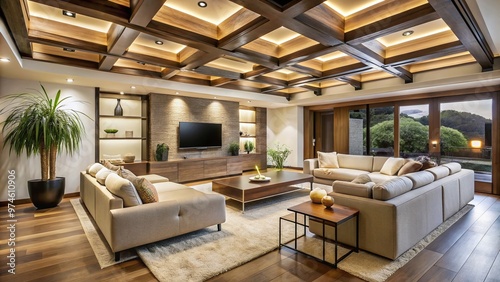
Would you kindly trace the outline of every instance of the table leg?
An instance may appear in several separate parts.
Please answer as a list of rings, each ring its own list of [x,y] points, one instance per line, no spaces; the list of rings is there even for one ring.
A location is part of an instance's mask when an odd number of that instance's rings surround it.
[[[359,252],[359,215],[356,215],[356,247],[355,251],[358,252]]]
[[[338,258],[338,241],[337,234],[338,236],[337,232],[338,226],[336,225],[334,226],[335,230],[335,260],[334,265],[335,263],[335,268],[337,268]]]
[[[295,250],[297,250],[297,212],[295,212],[295,225],[294,223],[295,227],[295,243],[294,241]]]
[[[322,220],[322,231],[323,237],[322,235],[323,239],[322,242],[323,246],[322,247],[322,251],[323,261],[325,261],[325,243],[326,239],[324,238],[326,238],[325,229],[325,220]]]

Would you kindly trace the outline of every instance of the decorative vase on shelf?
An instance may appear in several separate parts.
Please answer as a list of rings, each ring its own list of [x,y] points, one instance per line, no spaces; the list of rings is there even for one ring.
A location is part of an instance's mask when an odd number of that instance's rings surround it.
[[[114,110],[114,115],[117,116],[123,116],[123,110],[120,103],[121,99],[117,99],[117,104]]]

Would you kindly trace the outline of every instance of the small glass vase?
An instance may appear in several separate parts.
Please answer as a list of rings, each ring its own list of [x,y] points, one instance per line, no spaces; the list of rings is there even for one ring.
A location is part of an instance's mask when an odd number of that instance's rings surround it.
[[[114,110],[114,115],[117,116],[123,116],[123,110],[120,103],[121,99],[117,99],[117,104]]]

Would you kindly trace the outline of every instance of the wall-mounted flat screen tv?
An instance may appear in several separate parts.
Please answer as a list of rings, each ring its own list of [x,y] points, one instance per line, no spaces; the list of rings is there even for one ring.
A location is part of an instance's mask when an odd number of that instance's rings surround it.
[[[201,149],[218,147],[222,147],[222,124],[211,123],[189,122],[179,122],[179,148],[182,149],[194,148]]]

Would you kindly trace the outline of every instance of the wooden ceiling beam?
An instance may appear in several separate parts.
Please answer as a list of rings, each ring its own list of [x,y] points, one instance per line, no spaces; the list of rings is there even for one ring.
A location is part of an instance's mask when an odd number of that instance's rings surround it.
[[[210,80],[208,80],[197,78],[189,77],[178,75],[171,77],[170,79],[171,81],[175,81],[185,83],[194,84],[199,85],[210,86]]]
[[[258,93],[261,93],[261,89],[258,88],[245,85],[240,85],[233,83],[227,83],[219,86],[218,87],[226,89],[238,90],[242,91],[246,91]]]
[[[305,61],[319,57],[333,52],[339,49],[336,47],[329,47],[318,44],[290,54],[279,58],[279,66],[287,66],[296,64]]]
[[[255,77],[251,79],[248,80],[261,83],[269,84],[282,87],[286,87],[288,86],[287,81],[275,78],[264,76],[258,76],[260,77]]]
[[[163,67],[169,68],[178,69],[180,68],[180,64],[178,62],[151,56],[128,51],[123,54],[120,58],[148,64]]]
[[[439,15],[450,28],[453,32],[460,40],[465,47],[482,67],[483,71],[489,71],[493,69],[494,58],[493,53],[473,16],[465,0],[429,0],[430,5],[436,10]]]
[[[115,66],[109,71],[113,73],[114,73],[130,75],[153,78],[160,78],[162,73],[153,71],[141,69],[136,69],[124,67],[119,67]]]
[[[96,69],[99,63],[90,61],[71,58],[60,56],[36,52],[33,52],[33,59],[35,60],[53,63],[72,66],[75,67],[85,68],[92,69]]]
[[[166,68],[161,71],[161,78],[167,80],[176,75],[181,71],[177,69],[172,69]]]
[[[310,86],[308,85],[300,85],[299,87],[312,91],[313,91],[313,93],[317,96],[321,96],[322,94],[322,88]]]
[[[197,73],[206,74],[204,75],[214,76],[232,79],[236,80],[240,79],[240,73],[221,69],[210,67],[205,66],[201,66],[194,70]]]
[[[274,92],[275,91],[284,89],[287,87],[281,86],[271,85],[273,86],[269,86],[261,89],[261,92],[264,93]]]
[[[28,34],[28,39],[30,42],[43,44],[53,46],[78,50],[87,51],[85,52],[95,53],[103,55],[112,55],[107,53],[107,46],[105,45],[95,43],[67,37],[45,32],[37,30],[30,30]]]
[[[286,69],[291,70],[295,72],[305,74],[313,77],[317,77],[318,78],[322,76],[322,72],[315,69],[314,69],[300,65],[296,64],[298,65],[293,65],[286,67]]]
[[[6,22],[9,27],[13,38],[21,56],[31,57],[33,52],[31,46],[30,42],[28,39],[28,29],[29,19],[28,10],[27,6],[26,1],[20,0],[2,0],[0,3],[0,7],[3,12]]]
[[[337,77],[336,79],[342,82],[348,83],[349,84],[354,87],[355,90],[361,90],[362,88],[362,83],[360,81],[347,77],[341,76],[343,77]]]
[[[295,86],[316,81],[321,81],[327,79],[336,78],[338,77],[351,75],[359,73],[366,71],[373,69],[372,68],[362,63],[357,63],[353,64],[333,69],[326,71],[324,71],[322,77],[318,78],[310,77],[304,78],[300,78],[293,80],[288,83],[289,86]]]
[[[180,63],[180,64],[184,70],[193,70],[202,66],[212,61],[217,59],[223,55],[219,52],[214,52],[208,53],[204,51],[198,51]]]
[[[131,0],[130,3],[131,10],[130,23],[135,25],[142,26],[147,26],[153,18],[163,6],[166,0]]]
[[[259,17],[248,24],[242,27],[221,39],[219,42],[218,47],[227,50],[231,51],[236,49],[248,43],[253,41],[270,32],[280,27],[280,24],[277,22],[272,22],[267,19],[263,17]]]
[[[255,77],[269,73],[274,71],[276,70],[272,69],[262,66],[259,66],[253,69],[253,70],[243,74],[243,78],[246,79],[251,79]]]
[[[387,18],[381,19],[378,21],[345,33],[345,43],[352,45],[358,45],[368,41],[374,40],[389,34],[403,30],[438,19],[439,19],[439,16],[431,5],[427,3],[422,5],[401,13]]]
[[[107,45],[108,53],[116,55],[122,55],[130,46],[139,35],[140,33],[133,29],[124,27],[117,24],[112,24],[107,34]],[[110,70],[119,58],[115,56],[104,56],[101,60],[99,64],[99,70]]]
[[[220,78],[213,80],[210,81],[210,85],[212,86],[219,87],[226,84],[236,81],[238,80],[234,79],[227,78],[221,77],[223,78]]]
[[[401,66],[418,62],[430,60],[445,56],[451,55],[467,51],[460,41],[456,41],[424,49],[400,55],[391,57],[385,59],[385,64],[392,66]]]

